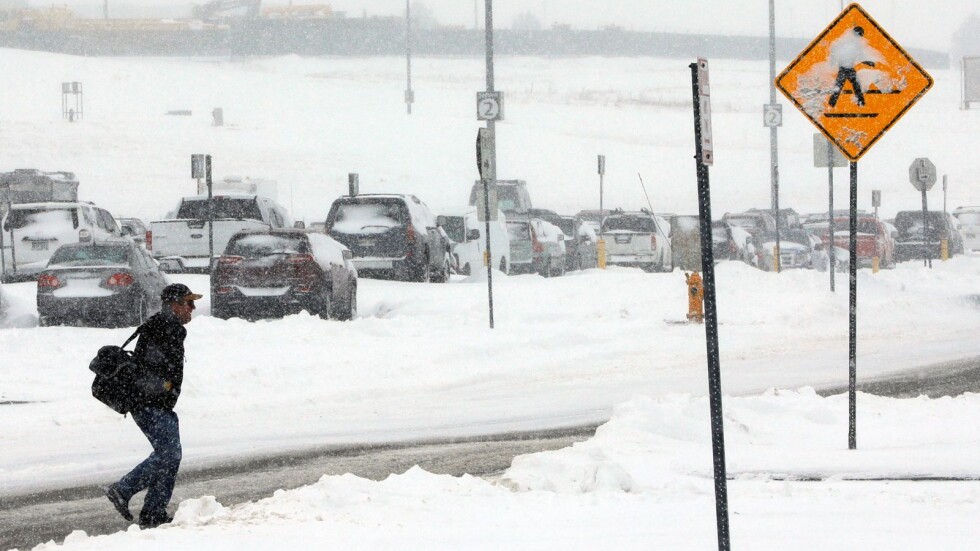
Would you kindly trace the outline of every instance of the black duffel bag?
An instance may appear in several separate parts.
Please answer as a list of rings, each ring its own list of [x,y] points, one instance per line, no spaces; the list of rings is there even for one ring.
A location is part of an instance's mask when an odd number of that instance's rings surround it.
[[[142,393],[139,389],[138,382],[143,374],[143,368],[135,359],[133,353],[124,349],[128,344],[140,334],[142,328],[138,328],[121,346],[110,345],[101,347],[96,356],[89,364],[89,369],[96,374],[92,386],[92,395],[97,399],[118,413],[125,414],[129,412],[142,401]]]

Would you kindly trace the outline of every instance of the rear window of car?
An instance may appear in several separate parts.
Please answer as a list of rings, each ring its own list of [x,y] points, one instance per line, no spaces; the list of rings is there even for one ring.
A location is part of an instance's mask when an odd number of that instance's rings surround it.
[[[213,197],[213,215],[215,219],[245,219],[262,220],[261,211],[255,199],[220,197]],[[181,202],[176,218],[181,219],[195,219],[199,220],[208,218],[207,199],[192,199]]]
[[[111,246],[89,245],[86,246],[61,247],[54,253],[49,261],[48,266],[95,266],[129,264],[130,247],[124,246]]]
[[[754,228],[758,227],[759,223],[759,219],[754,217],[729,217],[724,220],[734,226],[745,228]]]
[[[975,226],[980,225],[980,212],[965,212],[954,215],[960,223],[966,225]]]
[[[652,233],[656,232],[656,227],[653,218],[637,216],[614,216],[606,218],[603,232],[622,230],[648,233]]]
[[[382,233],[393,228],[407,225],[409,218],[409,214],[406,207],[402,201],[397,199],[373,199],[368,201],[350,202],[343,202],[335,205],[335,209],[331,213],[331,218],[328,222],[331,232],[350,234],[369,234]]]
[[[228,245],[224,254],[251,259],[276,255],[303,254],[310,252],[304,235],[292,235],[256,234],[254,235],[245,235],[234,238]]]
[[[62,209],[11,209],[4,225],[4,231],[17,230],[32,226],[46,226],[46,225],[63,227],[69,224],[73,229],[77,229],[79,225],[78,212],[76,208],[66,208]]]
[[[530,240],[529,224],[526,222],[507,222],[507,228],[510,240]]]
[[[914,228],[919,228],[923,226],[923,217],[921,211],[903,211],[896,214],[895,225],[899,232],[905,233]],[[942,213],[929,211],[928,214],[928,222],[930,226],[934,228],[943,225]]]
[[[450,239],[458,243],[465,241],[465,222],[463,217],[451,216],[453,217],[446,217],[445,222],[442,227]]]

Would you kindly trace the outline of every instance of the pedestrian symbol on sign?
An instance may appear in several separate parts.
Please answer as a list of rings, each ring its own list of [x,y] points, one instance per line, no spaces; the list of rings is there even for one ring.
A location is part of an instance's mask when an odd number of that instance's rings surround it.
[[[863,65],[871,69],[883,61],[881,54],[869,45],[864,36],[864,29],[860,26],[855,26],[831,44],[830,49],[831,62],[838,67],[834,90],[828,101],[830,107],[835,107],[844,88],[845,83],[850,83],[854,101],[859,106],[866,106],[863,91],[864,86],[858,77],[858,67]],[[866,83],[874,77],[869,77],[864,79]],[[870,82],[868,86],[870,90]]]

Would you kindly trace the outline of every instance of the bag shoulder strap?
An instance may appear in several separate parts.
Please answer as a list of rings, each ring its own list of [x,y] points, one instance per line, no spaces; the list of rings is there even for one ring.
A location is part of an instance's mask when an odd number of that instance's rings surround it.
[[[143,328],[142,324],[136,330],[130,337],[126,339],[126,340],[120,348],[124,348],[142,332]]]

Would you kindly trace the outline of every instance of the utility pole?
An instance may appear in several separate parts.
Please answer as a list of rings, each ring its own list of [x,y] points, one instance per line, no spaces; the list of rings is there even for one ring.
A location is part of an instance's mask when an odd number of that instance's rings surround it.
[[[414,101],[414,93],[412,89],[411,72],[411,45],[412,35],[410,9],[410,0],[406,0],[406,47],[407,69],[407,87],[405,93],[405,100],[407,108],[407,114],[412,115],[412,104]]]

